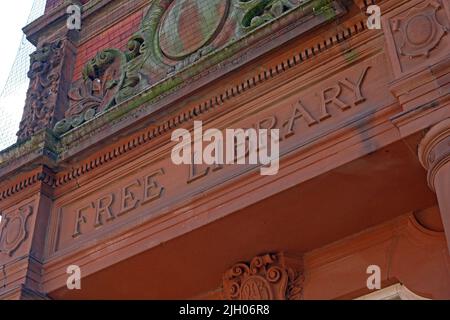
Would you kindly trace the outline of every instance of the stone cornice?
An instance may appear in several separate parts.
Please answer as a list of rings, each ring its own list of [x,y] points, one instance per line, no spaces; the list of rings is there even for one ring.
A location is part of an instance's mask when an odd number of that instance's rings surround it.
[[[49,129],[45,129],[35,135],[30,139],[18,144],[12,146],[0,152],[0,177],[4,178],[6,176],[15,172],[20,168],[29,168],[33,166],[38,166],[42,164],[53,166],[52,163],[57,160],[58,139]]]

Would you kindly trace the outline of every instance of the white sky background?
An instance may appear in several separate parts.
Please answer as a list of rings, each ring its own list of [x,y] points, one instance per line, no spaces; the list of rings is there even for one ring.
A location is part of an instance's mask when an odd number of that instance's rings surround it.
[[[14,1],[2,1],[2,7],[0,11],[0,37],[2,45],[0,52],[0,95],[3,90],[6,81],[10,72],[22,39],[22,28],[26,25],[34,0],[16,0]],[[16,134],[23,110],[28,83],[22,83],[17,88],[14,93],[5,97],[0,97],[0,151],[14,143],[16,139]]]

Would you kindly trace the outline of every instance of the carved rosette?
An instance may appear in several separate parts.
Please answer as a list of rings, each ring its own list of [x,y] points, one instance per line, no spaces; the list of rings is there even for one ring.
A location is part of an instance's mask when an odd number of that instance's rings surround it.
[[[31,205],[27,205],[11,213],[7,214],[3,217],[0,229],[0,252],[12,256],[20,247],[28,237],[28,226],[27,224],[30,217],[33,213],[33,208]]]
[[[226,300],[298,300],[302,299],[303,278],[301,271],[301,260],[288,258],[281,254],[267,254],[262,256],[258,256],[252,259],[251,263],[239,263],[234,266],[225,273],[223,279],[223,298]]]
[[[65,42],[60,40],[50,43],[45,43],[36,50],[30,57],[30,69],[28,73],[30,80],[30,84],[27,94],[23,117],[17,135],[19,140],[25,140],[44,128],[50,128],[54,125],[57,100],[61,79],[63,55]]]
[[[421,142],[418,150],[420,162],[428,172],[428,182],[431,189],[435,192],[435,178],[439,171],[446,163],[450,162],[450,118],[447,118],[436,125],[429,130]]]
[[[415,8],[411,9],[405,17],[397,18],[392,20],[393,27],[392,28],[394,32],[401,34],[401,39],[398,48],[401,54],[409,57],[426,56],[428,57],[430,53],[440,42],[443,37],[448,31],[446,26],[441,24],[437,17],[437,12],[442,6],[438,1],[432,0],[424,7]]]

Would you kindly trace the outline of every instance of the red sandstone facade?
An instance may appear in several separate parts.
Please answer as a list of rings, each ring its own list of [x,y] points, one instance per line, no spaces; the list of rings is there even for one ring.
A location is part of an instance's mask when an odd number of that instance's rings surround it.
[[[66,29],[66,2],[49,0],[45,15],[23,29],[38,49],[31,59],[30,85],[17,145],[0,152],[0,299],[354,299],[373,293],[367,286],[367,267],[379,265],[383,289],[399,283],[404,297],[450,299],[450,3],[446,0],[380,0],[382,30],[368,30],[366,8],[374,2],[360,0],[290,1],[289,6],[277,1],[94,0],[79,2],[83,7],[81,31]],[[179,127],[191,130],[198,119],[208,128],[263,128],[280,130],[280,172],[275,176],[261,176],[256,165],[175,165],[171,160],[171,132]],[[82,272],[82,290],[69,290],[66,285],[69,265],[79,266]]]

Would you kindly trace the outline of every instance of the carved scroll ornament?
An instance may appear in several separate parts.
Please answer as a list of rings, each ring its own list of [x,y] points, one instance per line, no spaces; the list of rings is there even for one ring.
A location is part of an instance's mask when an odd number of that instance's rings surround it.
[[[258,256],[252,259],[250,263],[238,263],[225,272],[223,279],[223,298],[226,300],[299,300],[302,298],[303,278],[301,271],[301,260],[287,258],[282,254],[267,254],[262,256]]]
[[[30,69],[28,73],[30,80],[30,84],[27,94],[23,117],[17,135],[19,140],[24,140],[30,137],[38,131],[47,128],[51,128],[54,124],[55,109],[56,107],[58,90],[60,82],[62,63],[64,44],[63,40],[50,43],[45,43],[34,52],[30,57]]]
[[[80,125],[85,121],[92,119],[96,114],[102,112],[112,106],[117,102],[115,97],[124,81],[124,76],[123,69],[126,62],[126,58],[125,54],[118,50],[112,49],[108,49],[97,54],[96,57],[89,61],[83,70],[83,81],[74,86],[69,93],[69,98],[72,103],[65,114],[66,118],[57,123],[55,127],[55,132],[62,133]]]

